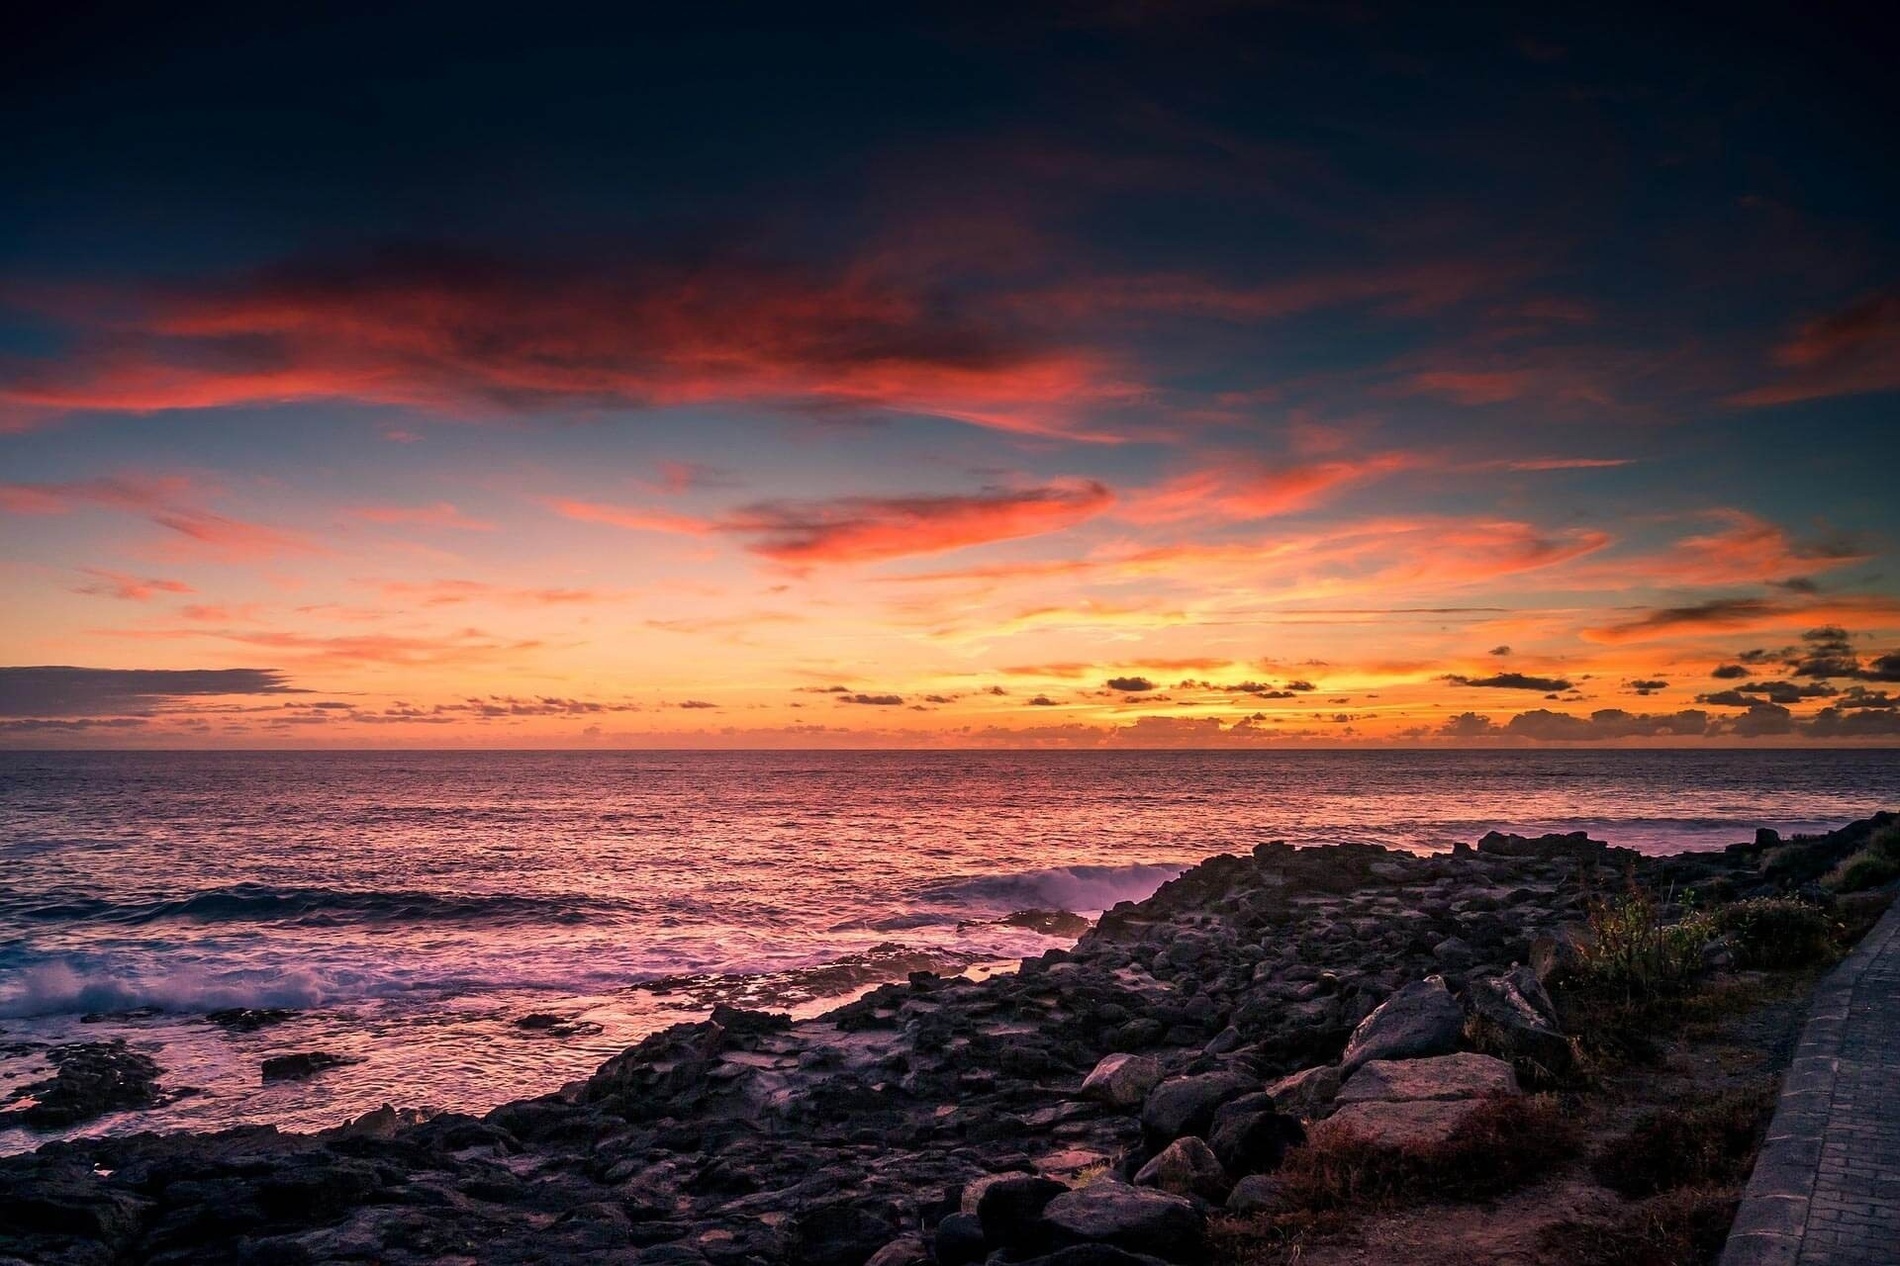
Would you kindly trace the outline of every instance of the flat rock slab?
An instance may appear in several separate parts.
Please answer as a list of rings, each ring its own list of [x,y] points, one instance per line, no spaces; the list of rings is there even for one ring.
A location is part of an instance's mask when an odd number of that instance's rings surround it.
[[[1329,1131],[1347,1129],[1383,1146],[1417,1148],[1436,1146],[1444,1142],[1477,1104],[1477,1099],[1451,1100],[1368,1101],[1343,1105],[1320,1127]]]
[[[1522,1093],[1511,1065],[1501,1059],[1462,1051],[1449,1055],[1411,1060],[1376,1060],[1366,1063],[1353,1073],[1335,1097],[1341,1105],[1376,1101],[1395,1102],[1461,1100],[1499,1093],[1514,1094]]]

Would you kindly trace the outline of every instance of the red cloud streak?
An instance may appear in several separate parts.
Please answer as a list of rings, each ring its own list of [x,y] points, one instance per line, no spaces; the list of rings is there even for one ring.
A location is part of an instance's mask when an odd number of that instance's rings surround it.
[[[679,405],[723,401],[888,409],[946,417],[1000,430],[1086,438],[1076,414],[1091,401],[1127,394],[1089,354],[1053,345],[1009,318],[975,316],[933,294],[850,267],[831,275],[762,267],[526,269],[466,255],[385,251],[335,265],[284,267],[232,283],[146,295],[127,318],[81,313],[90,340],[67,358],[33,363],[0,386],[0,408],[15,416],[88,409],[138,412],[331,398],[420,407],[453,414],[491,409]]]
[[[566,499],[553,500],[547,504],[566,517],[632,529],[694,535],[733,534],[748,538],[747,550],[777,561],[794,564],[853,563],[944,552],[968,546],[1041,534],[1072,526],[1105,510],[1115,499],[1109,489],[1096,481],[1072,481],[1025,489],[1004,489],[968,495],[925,495],[889,498],[860,497],[764,502],[741,508],[721,518],[708,519]]]

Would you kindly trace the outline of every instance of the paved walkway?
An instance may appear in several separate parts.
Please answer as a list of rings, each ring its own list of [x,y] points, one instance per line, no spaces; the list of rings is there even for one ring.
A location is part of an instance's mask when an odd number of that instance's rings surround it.
[[[1900,1263],[1900,904],[1895,904],[1841,965],[1816,988],[1811,1011],[1720,1266],[1895,1266]]]

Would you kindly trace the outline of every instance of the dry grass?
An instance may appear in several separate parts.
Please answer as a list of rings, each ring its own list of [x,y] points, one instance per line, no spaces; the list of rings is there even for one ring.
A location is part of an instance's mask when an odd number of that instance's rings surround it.
[[[1715,1263],[1720,1256],[1739,1201],[1739,1192],[1731,1188],[1683,1188],[1630,1205],[1609,1218],[1565,1222],[1551,1228],[1543,1235],[1543,1248],[1552,1261],[1567,1266],[1695,1266]]]

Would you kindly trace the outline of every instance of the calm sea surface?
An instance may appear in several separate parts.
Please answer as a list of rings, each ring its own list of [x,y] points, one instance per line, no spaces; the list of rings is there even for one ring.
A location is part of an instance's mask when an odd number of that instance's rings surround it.
[[[1429,850],[1499,830],[1576,830],[1651,852],[1724,846],[1767,824],[1785,832],[1823,829],[1900,803],[1900,751],[1239,753],[0,753],[0,1095],[45,1073],[45,1044],[123,1036],[159,1059],[167,1086],[198,1088],[164,1109],[106,1119],[89,1129],[207,1128],[247,1121],[317,1129],[383,1103],[477,1110],[574,1079],[655,1026],[701,1015],[719,997],[812,1014],[871,984],[927,965],[954,971],[1032,953],[1069,939],[995,921],[1029,908],[1092,912],[1147,893],[1197,859],[1278,838],[1301,844],[1360,840]],[[260,1084],[264,1056],[315,1049],[361,1061],[302,1084]],[[235,1006],[291,1008],[289,1020],[247,1034],[206,1022],[206,1011]],[[42,1137],[0,1127],[0,1152],[34,1146]]]

